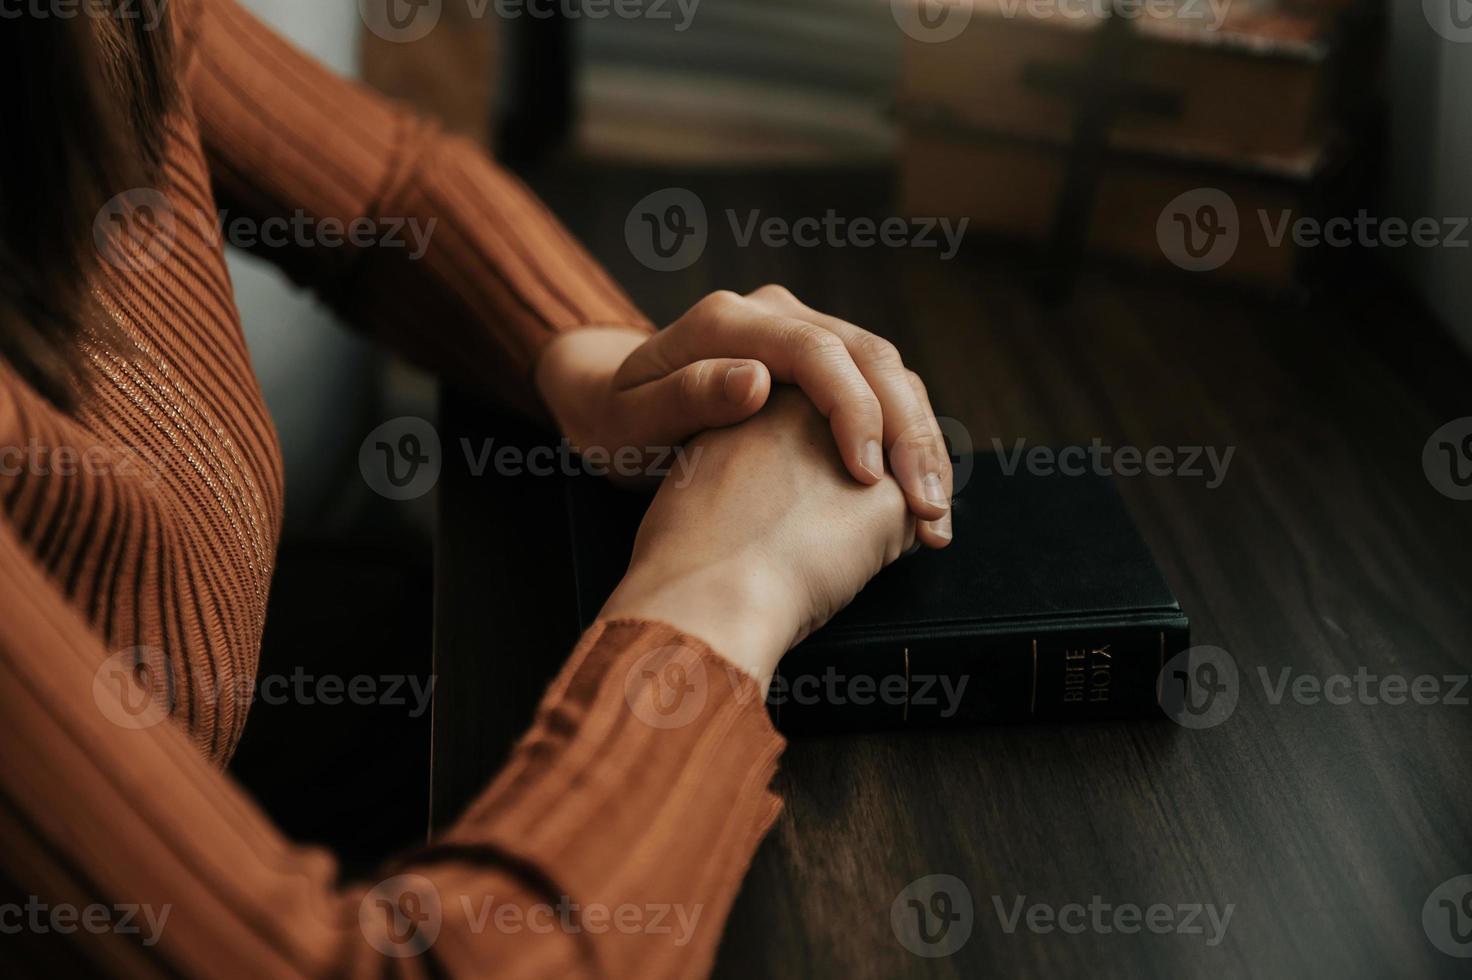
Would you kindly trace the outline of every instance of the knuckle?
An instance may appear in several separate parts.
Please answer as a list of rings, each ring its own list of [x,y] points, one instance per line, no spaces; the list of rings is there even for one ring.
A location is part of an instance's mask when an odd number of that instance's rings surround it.
[[[934,465],[937,452],[934,435],[927,422],[920,420],[906,427],[896,441],[897,450],[910,455],[913,459],[930,465]]]
[[[768,283],[758,288],[751,294],[752,298],[787,304],[794,304],[798,302],[794,294],[784,286],[774,283]]]
[[[679,397],[684,406],[693,406],[699,401],[710,367],[708,363],[702,362],[681,373],[679,385]]]
[[[901,444],[915,451],[927,451],[933,448],[933,435],[928,425],[922,421],[918,421],[907,427],[898,440]]]
[[[718,317],[728,314],[742,303],[742,297],[729,290],[718,290],[707,295],[699,301],[694,309],[704,316]]]
[[[855,424],[878,433],[882,428],[883,411],[878,398],[868,386],[860,380],[843,386],[840,390],[835,407],[835,412],[842,415]]]
[[[797,351],[800,355],[815,359],[828,360],[847,354],[847,348],[839,337],[829,331],[805,323],[801,323],[792,327]]]
[[[889,340],[877,334],[865,332],[854,340],[854,345],[859,355],[871,362],[886,365],[891,365],[903,363],[897,347]]]

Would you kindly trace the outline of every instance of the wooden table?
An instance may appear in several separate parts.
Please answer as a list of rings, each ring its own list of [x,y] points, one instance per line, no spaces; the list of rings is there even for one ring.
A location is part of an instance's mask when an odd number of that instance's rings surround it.
[[[1472,668],[1472,505],[1439,494],[1422,471],[1422,448],[1438,425],[1472,413],[1469,360],[1436,332],[1412,302],[1369,274],[1306,309],[1182,277],[1087,269],[1068,305],[1045,309],[1032,299],[1026,262],[1004,250],[971,250],[943,263],[933,251],[738,247],[721,212],[885,214],[885,176],[691,177],[635,173],[547,183],[547,192],[650,314],[666,322],[706,290],[783,281],[808,302],[890,336],[929,381],[937,410],[963,421],[980,447],[1024,437],[1031,443],[1236,447],[1226,479],[1216,490],[1183,476],[1121,479],[1121,491],[1193,623],[1194,642],[1227,649],[1241,670],[1237,709],[1222,725],[1191,731],[1166,721],[808,738],[790,744],[777,785],[787,809],[761,850],[731,917],[717,968],[719,977],[1185,976],[1358,977],[1465,975],[1470,962],[1439,953],[1422,927],[1422,907],[1436,885],[1472,870],[1472,707],[1463,704],[1308,704],[1271,697],[1282,675],[1465,676]],[[461,464],[445,466],[437,547],[435,814],[443,824],[487,781],[573,640],[570,596],[557,576],[556,502],[537,481],[472,479]],[[683,273],[644,269],[623,244],[624,215],[641,196],[674,183],[697,190],[712,220],[705,256]],[[890,926],[891,904],[912,881],[936,873],[962,879],[975,907],[968,941],[950,956],[929,959],[906,950]],[[1210,905],[1233,912],[1219,945],[1203,934],[1113,932],[1113,906]],[[1091,924],[1080,934],[1003,929],[1021,895],[1025,905],[1108,904],[1105,932]],[[450,465],[458,437],[519,437],[491,414],[451,395],[442,422]],[[487,610],[528,588],[542,590],[540,607],[494,622]]]

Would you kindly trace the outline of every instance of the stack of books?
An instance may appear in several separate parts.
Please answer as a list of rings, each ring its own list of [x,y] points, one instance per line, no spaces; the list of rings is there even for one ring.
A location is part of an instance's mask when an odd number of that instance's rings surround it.
[[[1352,0],[973,0],[946,8],[936,0],[911,0],[927,18],[905,38],[898,98],[900,194],[909,214],[971,219],[970,230],[1085,249],[1266,283],[1288,283],[1301,273],[1302,250],[1294,247],[1294,221],[1328,216],[1351,186],[1373,121],[1378,69],[1373,13]],[[968,18],[955,37],[926,33],[941,14]]]
[[[871,0],[720,0],[708,2],[646,1],[628,6],[640,16],[583,17],[576,20],[579,112],[575,138],[579,154],[594,159],[730,167],[788,164],[820,166],[886,165],[893,155],[893,120],[889,117],[895,73],[896,28],[886,2]]]

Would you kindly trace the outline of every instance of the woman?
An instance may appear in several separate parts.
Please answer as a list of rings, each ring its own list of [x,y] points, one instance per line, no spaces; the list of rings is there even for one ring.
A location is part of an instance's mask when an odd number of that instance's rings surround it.
[[[916,540],[941,547],[950,539],[949,470],[923,388],[885,343],[770,286],[748,296],[713,294],[659,334],[524,189],[479,153],[310,63],[228,0],[177,0],[159,31],[127,13],[138,5],[111,0],[9,18],[0,27],[0,73],[6,73],[8,150],[0,160],[0,564],[0,921],[8,972],[156,975],[427,974],[697,976],[707,972],[741,876],[779,807],[767,787],[782,745],[760,703],[778,658]],[[215,227],[216,210],[253,220],[436,222],[423,257],[371,245],[269,249],[266,253],[359,325],[440,372],[556,420],[575,445],[652,447],[697,438],[703,455],[689,484],[659,489],[626,577],[553,686],[507,768],[442,839],[394,861],[377,884],[339,884],[329,855],[287,843],[220,769],[240,737],[258,650],[283,498],[278,448],[245,352]],[[663,679],[702,676],[701,695],[675,724],[659,713]],[[147,687],[156,716],[130,702],[130,675]]]

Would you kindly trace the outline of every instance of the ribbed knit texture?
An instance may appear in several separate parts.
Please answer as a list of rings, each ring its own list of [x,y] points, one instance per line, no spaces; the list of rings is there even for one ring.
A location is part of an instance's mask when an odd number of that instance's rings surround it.
[[[422,975],[691,977],[706,973],[741,877],[778,807],[767,788],[782,744],[767,720],[756,686],[697,640],[652,622],[599,625],[584,638],[505,772],[443,840],[395,861],[384,874],[417,876],[439,904],[438,934],[417,957],[384,956],[383,936],[404,940],[403,903],[337,880],[331,855],[288,843],[222,772],[246,722],[283,506],[280,452],[240,331],[214,216],[409,219],[436,223],[426,254],[414,261],[405,249],[293,247],[260,250],[358,324],[425,364],[533,409],[530,375],[538,353],[557,332],[595,324],[650,325],[538,202],[480,152],[316,66],[228,0],[171,4],[180,40],[186,103],[170,122],[167,164],[157,189],[173,222],[156,262],[106,262],[93,291],[133,345],[126,351],[84,342],[92,389],[72,416],[57,411],[0,361],[0,900],[33,895],[50,906],[136,903],[170,911],[158,943],[144,946],[138,933],[28,931],[4,938],[8,973],[106,972],[133,976]],[[489,906],[608,908],[664,909],[663,926],[694,916],[690,931],[578,927],[504,929],[479,914]],[[700,676],[699,709],[670,720],[650,706],[672,655],[680,677]],[[129,676],[152,692],[158,723],[131,696]],[[343,760],[373,779],[373,759]],[[429,934],[408,929],[410,949]]]

